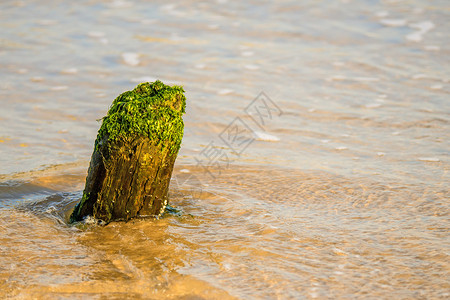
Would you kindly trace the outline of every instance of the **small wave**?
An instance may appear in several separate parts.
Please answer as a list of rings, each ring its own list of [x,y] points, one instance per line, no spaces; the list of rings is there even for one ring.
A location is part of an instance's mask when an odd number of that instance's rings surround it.
[[[26,182],[17,180],[8,180],[10,181],[0,182],[0,207],[4,206],[8,206],[15,205],[19,203],[34,201],[43,197],[45,197],[55,192],[55,191],[47,188]]]
[[[39,200],[23,204],[17,206],[17,209],[23,211],[27,211],[41,217],[45,217],[53,219],[60,223],[65,223],[66,225],[69,221],[70,215],[73,209],[78,202],[81,198],[81,191],[77,192],[70,192],[56,193]]]

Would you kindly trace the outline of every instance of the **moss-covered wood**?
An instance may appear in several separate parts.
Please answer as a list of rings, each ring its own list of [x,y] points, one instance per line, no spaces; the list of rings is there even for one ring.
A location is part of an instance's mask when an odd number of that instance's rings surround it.
[[[137,86],[134,90],[126,92],[116,98],[103,121],[97,137],[89,168],[82,199],[75,208],[71,216],[71,222],[79,221],[88,216],[108,222],[115,220],[128,220],[134,217],[143,216],[160,216],[168,203],[167,197],[171,175],[181,142],[183,134],[183,124],[182,115],[185,111],[185,100],[184,91],[181,87],[164,85],[160,80],[153,83],[143,83]]]

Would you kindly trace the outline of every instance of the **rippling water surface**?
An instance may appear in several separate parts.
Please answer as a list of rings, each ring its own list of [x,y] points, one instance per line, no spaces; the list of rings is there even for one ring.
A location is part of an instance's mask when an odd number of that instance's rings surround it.
[[[160,299],[275,299],[352,298],[443,299],[450,298],[449,179],[450,120],[449,81],[449,6],[447,1],[185,1],[3,1],[0,5],[0,231],[0,297],[23,299]],[[136,220],[99,226],[87,223],[80,227],[66,225],[72,208],[80,199],[99,122],[116,96],[140,83],[157,80],[184,86],[188,102],[183,142],[173,175],[170,192],[171,203],[177,210],[158,220]]]

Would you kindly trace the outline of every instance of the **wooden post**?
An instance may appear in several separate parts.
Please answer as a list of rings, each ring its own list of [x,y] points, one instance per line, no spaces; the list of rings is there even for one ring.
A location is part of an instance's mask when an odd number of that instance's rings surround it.
[[[185,111],[185,98],[183,88],[178,86],[169,87],[158,80],[153,83],[141,83],[134,90],[125,92],[115,99],[107,114],[103,119],[95,144],[81,201],[77,204],[70,218],[71,222],[80,221],[89,215],[108,223],[115,220],[128,220],[135,217],[152,216],[158,217],[163,213],[168,202],[168,189],[173,168],[182,139],[184,126],[182,116]]]

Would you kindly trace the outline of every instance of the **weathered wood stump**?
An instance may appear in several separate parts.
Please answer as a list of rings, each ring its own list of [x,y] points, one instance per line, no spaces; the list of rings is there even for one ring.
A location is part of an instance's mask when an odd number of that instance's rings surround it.
[[[163,84],[160,80],[155,82],[139,84],[134,90],[125,92],[115,99],[107,114],[104,118],[95,143],[95,147],[92,155],[82,199],[76,206],[70,218],[71,222],[80,221],[89,215],[108,223],[115,220],[128,220],[135,217],[152,216],[159,216],[163,213],[168,202],[168,192],[171,175],[183,135],[184,124],[181,116],[185,111],[185,98],[183,88],[178,86],[171,87]]]

